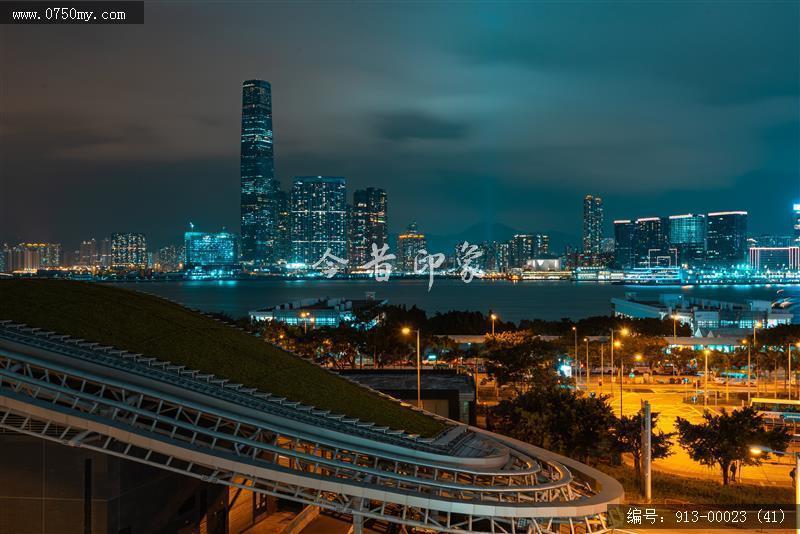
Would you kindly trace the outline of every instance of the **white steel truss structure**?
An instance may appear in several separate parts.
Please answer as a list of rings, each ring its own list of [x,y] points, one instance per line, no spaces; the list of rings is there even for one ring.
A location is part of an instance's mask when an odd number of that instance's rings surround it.
[[[607,530],[605,517],[608,505],[622,501],[622,489],[618,482],[587,466],[513,439],[453,423],[435,439],[426,439],[269,395],[215,376],[144,356],[4,321],[0,323],[0,427],[71,446],[82,447],[194,477],[352,515],[357,526],[367,518],[396,523],[408,529],[441,532],[519,533],[600,532]]]

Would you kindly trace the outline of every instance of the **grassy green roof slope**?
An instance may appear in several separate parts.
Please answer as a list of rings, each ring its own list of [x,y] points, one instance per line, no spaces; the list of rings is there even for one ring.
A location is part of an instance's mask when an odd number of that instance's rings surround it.
[[[441,422],[378,396],[286,351],[277,348],[255,337],[165,300],[143,293],[90,283],[56,280],[0,280],[0,319],[9,320],[155,357],[229,379],[234,383],[239,383],[296,401],[424,436],[432,436],[444,428]]]

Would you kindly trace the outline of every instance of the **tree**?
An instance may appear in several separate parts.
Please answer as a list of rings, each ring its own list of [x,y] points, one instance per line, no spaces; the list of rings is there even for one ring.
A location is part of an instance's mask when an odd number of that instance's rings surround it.
[[[723,485],[727,485],[730,465],[737,460],[744,465],[758,465],[769,455],[752,456],[749,449],[754,445],[760,445],[776,451],[785,451],[789,441],[788,432],[782,428],[775,428],[765,431],[763,418],[752,406],[737,410],[728,413],[723,407],[721,415],[714,415],[707,411],[703,415],[704,423],[694,424],[680,417],[675,420],[679,436],[679,443],[689,454],[692,459],[704,465],[711,466],[718,465],[722,471]]]
[[[552,385],[556,380],[555,361],[559,353],[557,345],[523,333],[505,333],[488,340],[486,346],[487,373],[495,378],[499,384],[510,385],[519,393],[525,391],[532,385]]]
[[[641,411],[632,416],[623,416],[617,420],[614,431],[614,436],[616,441],[615,446],[619,453],[631,453],[637,477],[641,475],[642,439],[643,416]],[[672,439],[676,433],[666,433],[656,428],[659,413],[651,412],[651,459],[665,458],[671,455]]]
[[[515,438],[577,459],[585,463],[592,459],[608,456],[612,447],[615,418],[606,396],[594,397],[583,396],[570,389],[558,386],[534,388],[510,401],[502,401],[492,412],[493,429]]]

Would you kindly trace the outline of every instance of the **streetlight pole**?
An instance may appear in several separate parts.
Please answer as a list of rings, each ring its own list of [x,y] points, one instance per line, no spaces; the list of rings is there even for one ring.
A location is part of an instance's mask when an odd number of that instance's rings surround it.
[[[419,329],[412,329],[408,327],[404,327],[401,332],[405,335],[409,335],[412,331],[416,333],[416,360],[417,382],[417,407],[422,409],[421,392],[421,364],[420,341],[420,333]]]
[[[578,351],[578,346],[577,327],[573,325],[572,329],[574,336],[574,358],[575,378],[575,382],[576,390],[579,389],[578,378],[579,380],[579,376]]]
[[[497,315],[493,313],[490,316],[492,329],[491,332],[492,337],[496,336],[495,335],[495,322],[497,319]]]
[[[588,337],[584,338],[586,350],[586,378],[585,387],[588,394],[590,382],[589,363],[589,341]]]
[[[673,341],[676,342],[677,338],[677,323],[678,315],[674,314],[671,316],[673,320]]]
[[[747,346],[748,350],[747,371],[747,381],[746,385],[747,391],[747,397],[748,405],[750,404],[751,394],[750,390],[751,384],[750,385],[751,379],[751,347],[747,339],[743,339],[742,344]]]
[[[795,507],[796,509],[800,508],[800,452],[794,452],[790,453],[783,451],[777,451],[763,446],[755,445],[750,447],[750,454],[757,457],[763,453],[771,453],[779,456],[783,456],[791,454],[795,457],[794,477],[795,503]],[[795,519],[796,527],[796,533],[800,534],[800,514],[798,514]]]
[[[601,341],[600,346],[600,370],[601,370],[598,382],[598,387],[600,395],[602,395],[603,389],[604,367],[604,345]]]
[[[704,362],[705,360],[704,367],[704,406],[707,406],[708,402],[708,355],[710,351],[706,349],[702,352],[704,352]]]

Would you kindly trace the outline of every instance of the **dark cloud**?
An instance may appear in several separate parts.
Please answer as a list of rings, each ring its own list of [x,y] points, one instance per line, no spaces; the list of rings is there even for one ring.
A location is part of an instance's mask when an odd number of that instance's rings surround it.
[[[579,235],[581,197],[588,192],[604,195],[609,217],[721,209],[749,209],[755,232],[788,232],[788,209],[800,193],[800,46],[800,2],[586,2],[486,2],[425,4],[318,2],[263,3],[149,2],[146,25],[121,27],[7,26],[0,36],[0,239],[58,239],[69,242],[122,229],[145,230],[156,244],[175,240],[189,219],[204,227],[238,227],[238,166],[241,80],[260,77],[273,82],[276,169],[286,188],[294,175],[326,174],[347,176],[349,190],[375,184],[389,190],[392,232],[415,219],[432,234],[451,235],[475,224],[501,223],[523,231],[554,230]]]
[[[415,139],[444,139],[449,140],[463,138],[467,133],[469,127],[467,123],[443,119],[422,112],[408,111],[406,112],[380,113],[373,119],[373,123],[376,135],[384,139],[392,141],[401,141]]]

